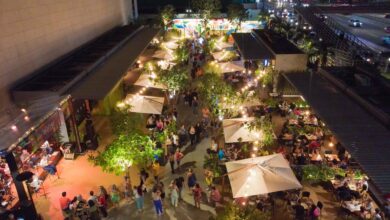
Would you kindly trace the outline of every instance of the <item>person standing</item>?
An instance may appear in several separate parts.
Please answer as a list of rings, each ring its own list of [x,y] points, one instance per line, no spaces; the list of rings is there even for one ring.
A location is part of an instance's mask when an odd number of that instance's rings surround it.
[[[178,187],[178,192],[179,200],[182,200],[182,192],[184,180],[185,179],[181,176],[175,179],[176,186]]]
[[[199,184],[197,183],[196,182],[194,189],[192,189],[194,199],[195,207],[200,208],[200,203],[202,196],[202,190]]]
[[[66,192],[62,192],[61,197],[59,200],[61,211],[62,209],[62,213],[64,217],[65,218],[69,218],[71,214],[71,212],[69,208],[69,206],[71,202],[71,200],[67,197],[67,193]]]
[[[199,103],[198,102],[197,97],[193,97],[192,102],[192,108],[193,114],[195,114],[196,116],[197,112],[197,108]]]
[[[112,202],[114,207],[118,206],[119,204],[120,198],[119,191],[116,185],[114,184],[113,183],[111,190],[111,202]]]
[[[172,206],[177,207],[178,205],[179,194],[179,190],[176,184],[176,181],[174,180],[173,179],[169,187],[170,189],[170,194],[171,202]]]
[[[178,140],[179,144],[178,142],[179,147],[181,147],[186,143],[187,139],[187,132],[184,125],[182,125],[178,132],[179,142]]]
[[[177,168],[178,170],[180,169],[180,165],[181,161],[184,156],[182,152],[181,152],[179,148],[178,147],[175,153],[175,159],[177,164]]]
[[[102,192],[101,192],[98,198],[98,207],[100,212],[103,217],[107,217],[108,216],[107,209],[107,202],[106,195]]]
[[[147,179],[149,176],[149,175],[145,169],[146,168],[142,168],[140,174],[139,173],[140,177],[140,181],[141,185],[144,184],[146,184]]]
[[[172,175],[173,174],[175,173],[174,170],[175,158],[175,154],[172,154],[172,152],[169,156],[169,161]]]
[[[156,213],[158,216],[163,215],[163,209],[162,205],[161,192],[157,189],[155,189],[152,193],[153,202],[156,212]]]
[[[198,122],[195,127],[195,133],[196,143],[199,143],[201,138],[200,139],[201,135],[203,129],[200,123]]]
[[[97,205],[97,203],[96,203],[92,200],[88,200],[87,205],[88,203],[88,211],[89,219],[92,220],[99,220],[101,219],[99,213]]]
[[[194,126],[192,124],[189,129],[189,133],[188,131],[190,138],[191,146],[195,144],[196,140],[196,130]]]
[[[138,186],[134,186],[133,192],[135,199],[137,210],[138,212],[142,212],[143,211],[144,203],[144,199],[143,186],[142,184],[137,187]]]
[[[130,180],[128,176],[125,176],[124,179],[124,196],[128,202],[131,200],[131,185]]]
[[[187,184],[190,191],[191,191],[191,190],[195,185],[197,181],[195,174],[194,174],[192,169],[190,169],[192,168],[188,169],[187,176]]]

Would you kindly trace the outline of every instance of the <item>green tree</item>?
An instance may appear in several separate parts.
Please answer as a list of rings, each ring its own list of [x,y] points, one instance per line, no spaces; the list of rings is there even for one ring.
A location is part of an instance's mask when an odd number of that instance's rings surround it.
[[[233,3],[231,4],[229,4],[227,8],[228,9],[227,13],[227,17],[230,22],[236,24],[235,32],[236,31],[237,31],[241,25],[241,22],[247,18],[248,16],[248,14],[246,10],[243,5],[244,4]]]
[[[135,165],[144,168],[151,164],[154,159],[156,155],[160,155],[163,151],[160,149],[155,149],[155,142],[151,140],[149,136],[134,133],[129,135],[121,135],[110,144],[105,151],[101,152],[97,152],[97,155],[90,155],[88,159],[96,166],[101,166],[104,171],[117,174],[115,175],[123,174],[127,171],[130,166]]]
[[[143,134],[143,130],[141,126],[139,125],[142,125],[144,121],[142,114],[130,113],[126,111],[115,111],[110,117],[112,129],[114,134],[118,136],[121,135],[129,135],[133,133]]]
[[[184,64],[189,58],[189,51],[188,47],[185,46],[185,44],[181,44],[174,50],[175,61],[181,64]]]
[[[273,145],[275,142],[275,138],[273,126],[271,119],[268,117],[266,117],[262,119],[258,118],[255,118],[249,125],[249,130],[254,130],[261,131],[262,133],[262,137],[261,142],[262,146],[268,147]]]
[[[207,31],[207,21],[211,19],[218,15],[221,12],[219,11],[221,8],[221,4],[220,0],[192,0],[192,4],[195,9],[200,15],[201,19],[203,19],[203,30],[206,31]]]
[[[252,206],[244,205],[242,206],[238,204],[228,203],[227,205],[226,203],[224,210],[218,213],[216,217],[213,217],[210,219],[215,220],[270,220],[271,216],[270,212],[263,212],[259,210]]]
[[[175,9],[173,5],[166,5],[162,10],[160,13],[161,21],[163,24],[164,25],[164,29],[167,30],[167,26],[171,23],[174,18],[175,14]]]
[[[180,91],[186,87],[188,83],[189,78],[188,73],[186,66],[179,65],[175,65],[170,69],[165,70],[161,70],[156,79],[156,81],[163,84],[167,86],[168,90],[172,92],[175,91]]]

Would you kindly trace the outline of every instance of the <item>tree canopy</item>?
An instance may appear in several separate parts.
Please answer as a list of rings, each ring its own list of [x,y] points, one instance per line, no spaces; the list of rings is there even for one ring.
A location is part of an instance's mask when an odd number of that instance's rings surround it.
[[[104,152],[97,152],[97,156],[91,155],[89,157],[89,161],[91,161],[94,165],[101,166],[104,171],[114,173],[118,175],[126,172],[129,166],[136,165],[142,167],[146,167],[158,156],[162,153],[162,149],[155,149],[155,142],[151,140],[150,136],[134,133],[129,135],[121,135],[110,144]]]
[[[270,220],[271,218],[270,212],[263,212],[251,206],[241,206],[241,204],[237,204],[229,203],[227,205],[226,203],[224,210],[219,213],[216,217],[212,218],[214,220]]]
[[[165,28],[167,27],[167,25],[171,23],[175,15],[175,9],[173,5],[166,5],[162,10],[160,13],[161,20]]]
[[[189,78],[188,73],[186,66],[178,65],[176,65],[171,68],[166,70],[161,70],[157,77],[156,81],[161,83],[167,86],[169,91],[179,91],[183,89],[188,83]]]
[[[244,8],[243,4],[233,3],[231,4],[229,4],[227,8],[227,17],[229,21],[236,24],[236,30],[238,29],[241,24],[242,21],[248,17],[248,15],[245,8]]]

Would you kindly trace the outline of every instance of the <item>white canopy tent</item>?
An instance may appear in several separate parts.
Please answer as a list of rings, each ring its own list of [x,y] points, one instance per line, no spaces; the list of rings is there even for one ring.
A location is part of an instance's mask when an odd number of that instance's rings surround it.
[[[233,46],[233,44],[231,43],[218,41],[217,43],[216,41],[216,48],[220,50],[230,48],[234,47]]]
[[[290,166],[288,161],[284,158],[282,154],[274,154],[272,155],[265,156],[229,162],[226,163],[227,170],[234,198],[245,197],[255,195],[265,194],[273,192],[302,188],[302,186],[295,176]]]
[[[239,61],[235,61],[223,62],[217,64],[219,68],[220,68],[222,73],[224,73],[240,71],[240,72],[245,70],[245,68],[243,63],[240,59]]]
[[[225,142],[226,143],[232,143],[239,142],[239,139],[241,139],[241,142],[249,142],[261,140],[262,135],[262,131],[251,130],[249,129],[249,125],[254,119],[253,117],[249,117],[247,118],[241,118],[225,119],[222,121],[224,134]]]
[[[152,57],[155,58],[159,59],[164,60],[170,61],[174,59],[173,55],[170,53],[164,50],[159,50],[155,51],[155,52]]]
[[[128,110],[131,112],[141,113],[146,114],[161,114],[162,112],[163,107],[164,103],[164,97],[149,96],[145,96],[133,94],[128,94],[124,102],[132,107]]]
[[[146,87],[150,87],[164,90],[167,89],[166,86],[160,83],[155,82],[151,79],[151,75],[147,74],[141,74],[137,81],[133,84],[136,85]]]

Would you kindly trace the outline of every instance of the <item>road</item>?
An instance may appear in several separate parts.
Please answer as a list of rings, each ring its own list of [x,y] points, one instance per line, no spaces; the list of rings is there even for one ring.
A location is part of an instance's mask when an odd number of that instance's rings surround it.
[[[328,14],[328,18],[332,19],[342,26],[348,32],[358,37],[370,47],[377,50],[386,51],[390,51],[390,47],[384,45],[382,41],[382,37],[390,34],[385,32],[384,29],[386,26],[390,26],[390,19],[385,19],[383,14],[353,14],[349,15],[337,14]],[[363,23],[362,27],[353,27],[349,26],[349,19],[358,19]]]

